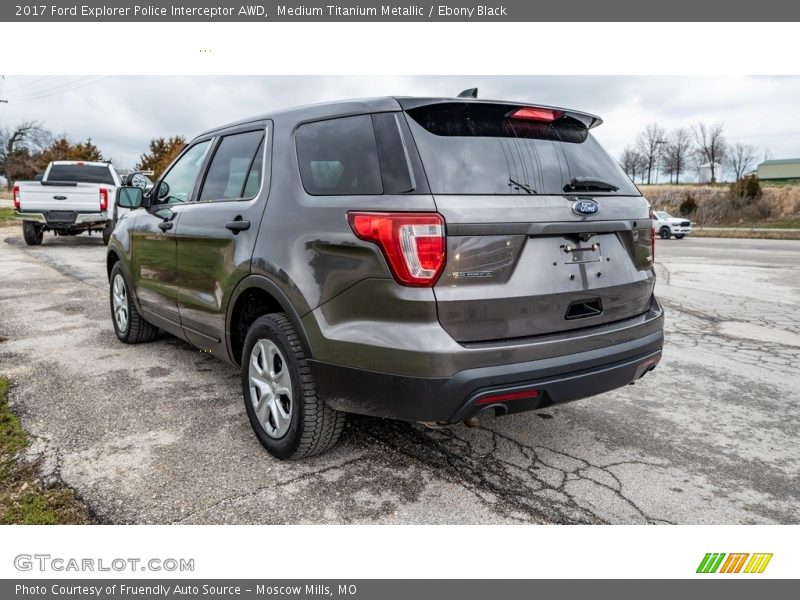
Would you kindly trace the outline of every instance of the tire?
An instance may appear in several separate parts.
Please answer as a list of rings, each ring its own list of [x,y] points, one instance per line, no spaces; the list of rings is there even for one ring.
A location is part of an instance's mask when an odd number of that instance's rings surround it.
[[[109,242],[111,234],[113,233],[113,225],[111,221],[108,221],[102,232],[102,236],[103,244],[107,246]]]
[[[22,225],[23,237],[27,245],[32,246],[37,246],[42,244],[43,238],[43,227],[40,225],[32,221],[23,221]]]
[[[679,240],[684,238],[685,236],[685,234],[677,234],[676,233],[675,238]]]
[[[145,321],[138,311],[132,299],[129,287],[118,261],[112,269],[110,279],[110,301],[112,322],[118,339],[127,344],[135,344],[153,341],[159,336],[159,328]],[[124,323],[120,314],[124,312],[125,316]]]
[[[256,437],[271,455],[279,459],[298,459],[325,452],[336,444],[344,428],[346,415],[327,406],[318,396],[305,353],[294,326],[284,313],[272,313],[257,319],[248,330],[243,349],[241,375],[243,396],[247,414]]]
[[[670,229],[666,227],[662,227],[659,232],[660,238],[666,240],[666,239],[670,239],[671,235],[671,233]]]

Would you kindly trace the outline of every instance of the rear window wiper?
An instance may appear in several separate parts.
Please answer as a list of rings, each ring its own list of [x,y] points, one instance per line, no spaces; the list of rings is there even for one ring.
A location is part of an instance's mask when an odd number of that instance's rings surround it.
[[[572,178],[570,182],[562,188],[565,192],[578,191],[618,191],[619,187],[607,181],[594,177],[581,176]]]
[[[528,185],[521,183],[510,177],[509,178],[509,183],[523,190],[529,194],[537,194],[536,190]]]

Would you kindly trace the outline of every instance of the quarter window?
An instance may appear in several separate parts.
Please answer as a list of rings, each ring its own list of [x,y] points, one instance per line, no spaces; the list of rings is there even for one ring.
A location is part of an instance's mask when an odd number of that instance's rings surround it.
[[[301,177],[305,190],[311,195],[377,195],[383,193],[383,189],[376,142],[371,118],[368,114],[305,124],[298,128],[296,139],[298,159]]]
[[[260,186],[264,132],[260,130],[224,136],[218,145],[204,181],[199,198],[200,201],[252,198],[256,195]]]

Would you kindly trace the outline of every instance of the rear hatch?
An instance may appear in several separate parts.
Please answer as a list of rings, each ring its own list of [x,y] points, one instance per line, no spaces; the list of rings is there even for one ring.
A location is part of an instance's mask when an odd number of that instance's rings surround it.
[[[488,102],[439,101],[430,104],[407,102],[404,107],[439,212],[445,217],[447,236],[447,264],[435,287],[439,320],[452,337],[462,343],[504,340],[557,333],[622,320],[646,312],[650,306],[654,283],[651,228],[648,203],[616,163],[588,132],[601,120],[591,115],[555,109]]]

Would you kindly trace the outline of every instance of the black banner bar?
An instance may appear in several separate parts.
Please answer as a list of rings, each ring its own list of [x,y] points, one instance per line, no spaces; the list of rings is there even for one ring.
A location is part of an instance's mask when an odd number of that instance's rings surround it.
[[[644,2],[640,0],[573,0],[566,2],[535,0],[505,0],[501,2],[466,0],[442,2],[403,0],[388,0],[281,2],[271,1],[248,3],[244,1],[218,0],[153,0],[136,3],[129,0],[61,0],[46,2],[40,1],[4,0],[0,5],[0,22],[194,22],[346,22],[607,22],[773,22],[800,21],[800,3],[783,0],[762,0],[756,3],[732,2],[724,0],[671,0],[667,2]],[[676,26],[676,37],[681,35]]]
[[[796,598],[800,587],[797,580],[755,579],[751,577],[724,578],[713,575],[702,579],[684,580],[425,580],[312,580],[190,580],[186,579],[138,580],[0,580],[0,597],[7,599],[66,600],[165,600],[206,598],[216,600],[262,600],[266,598],[305,600],[440,600],[451,598],[466,600],[541,598],[587,598],[613,596],[619,600],[648,598],[654,600],[694,597],[722,597],[731,600],[762,598]]]

